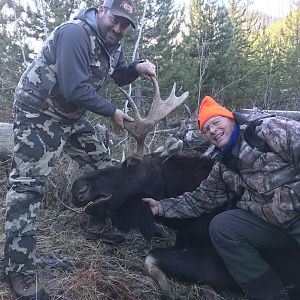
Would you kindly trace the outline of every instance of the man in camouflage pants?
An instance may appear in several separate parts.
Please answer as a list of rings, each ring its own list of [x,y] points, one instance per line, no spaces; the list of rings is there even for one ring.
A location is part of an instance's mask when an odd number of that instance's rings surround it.
[[[232,112],[221,106],[207,95],[203,100],[200,106],[198,118],[201,131],[215,147],[214,153],[216,161],[209,175],[195,191],[185,193],[175,198],[168,198],[160,201],[150,198],[143,199],[148,202],[154,215],[170,218],[186,218],[197,217],[212,211],[237,198],[237,209],[232,209],[216,215],[211,221],[209,231],[212,243],[236,282],[252,299],[267,300],[285,300],[289,299],[288,293],[292,290],[292,286],[284,286],[278,275],[264,260],[260,254],[259,249],[282,249],[291,248],[300,249],[300,122],[285,118],[255,113],[246,116]]]
[[[91,8],[81,12],[73,20],[62,24],[53,31],[32,63],[22,76],[16,90],[14,105],[14,131],[15,141],[12,170],[10,176],[11,187],[6,198],[6,222],[5,271],[15,292],[20,299],[42,299],[45,295],[44,289],[38,282],[35,269],[36,257],[36,242],[35,227],[37,213],[44,195],[45,181],[63,150],[81,166],[85,170],[103,168],[111,164],[110,156],[102,141],[97,140],[94,128],[83,116],[86,110],[111,118],[119,126],[124,127],[123,120],[133,120],[97,93],[110,76],[119,85],[129,84],[140,75],[146,77],[155,76],[155,66],[147,61],[136,61],[127,67],[122,47],[119,42],[123,37],[130,24],[134,27],[134,12],[131,0],[105,0],[99,9]]]

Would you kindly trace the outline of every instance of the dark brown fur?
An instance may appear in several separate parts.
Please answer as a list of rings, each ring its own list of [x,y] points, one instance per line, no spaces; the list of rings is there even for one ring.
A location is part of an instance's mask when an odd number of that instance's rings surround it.
[[[198,153],[189,151],[188,153],[175,154],[165,160],[155,154],[147,155],[143,158],[135,156],[128,157],[121,165],[89,173],[80,177],[75,181],[72,189],[73,197],[73,203],[77,206],[84,206],[101,195],[107,196],[111,195],[110,199],[98,201],[94,204],[87,207],[87,212],[96,214],[108,210],[110,211],[112,220],[116,227],[122,230],[127,231],[133,228],[138,228],[146,239],[150,240],[155,233],[155,222],[160,222],[178,231],[175,246],[170,248],[150,250],[150,254],[156,261],[157,267],[169,276],[178,278],[184,281],[209,283],[218,291],[226,289],[238,290],[238,288],[211,244],[208,232],[209,224],[214,215],[228,208],[222,207],[214,212],[197,218],[187,219],[178,219],[154,218],[147,203],[142,201],[141,197],[152,197],[158,200],[168,197],[173,197],[188,191],[194,190],[209,173],[214,162],[207,158],[201,158]],[[280,275],[284,283],[288,286],[293,287],[291,295],[293,299],[300,299],[300,249],[285,252],[277,251],[269,251],[261,254]]]

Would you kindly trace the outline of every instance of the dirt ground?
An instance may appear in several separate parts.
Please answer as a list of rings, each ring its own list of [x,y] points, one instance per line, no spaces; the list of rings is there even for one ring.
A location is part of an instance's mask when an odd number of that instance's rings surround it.
[[[161,294],[159,289],[153,281],[145,274],[143,264],[148,251],[154,247],[172,246],[175,234],[163,228],[163,238],[156,238],[150,242],[145,241],[137,231],[126,234],[126,242],[121,245],[109,245],[102,242],[86,240],[84,236],[84,229],[86,225],[86,216],[84,212],[73,207],[70,203],[70,189],[72,180],[77,173],[67,160],[62,159],[58,166],[50,177],[47,186],[45,199],[39,213],[38,220],[37,243],[37,256],[39,260],[38,268],[40,279],[47,291],[51,300],[94,300],[98,299],[133,300],[143,299],[148,300],[161,299]],[[1,225],[0,230],[0,300],[17,300],[11,292],[3,272],[4,243],[5,239],[4,230],[4,201],[7,188],[7,177],[3,163],[0,167],[1,176],[0,180],[0,205],[1,209],[0,218]],[[177,299],[227,299],[237,300],[242,298],[235,296],[225,298],[217,295],[209,286],[184,284],[174,280],[172,284]]]

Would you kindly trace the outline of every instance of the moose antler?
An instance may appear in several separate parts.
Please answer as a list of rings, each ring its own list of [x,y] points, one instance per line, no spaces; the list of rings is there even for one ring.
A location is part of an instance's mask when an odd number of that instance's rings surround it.
[[[149,113],[146,118],[142,118],[135,103],[131,97],[122,89],[121,90],[131,105],[133,110],[133,115],[134,121],[132,122],[124,121],[124,126],[127,131],[136,139],[137,143],[137,154],[142,155],[144,151],[144,145],[145,139],[148,134],[158,122],[164,118],[185,101],[189,94],[188,92],[183,93],[182,95],[178,97],[175,95],[176,83],[174,83],[172,90],[168,98],[163,101],[160,96],[159,86],[155,77],[151,76],[151,80],[154,88],[154,95],[152,105]]]

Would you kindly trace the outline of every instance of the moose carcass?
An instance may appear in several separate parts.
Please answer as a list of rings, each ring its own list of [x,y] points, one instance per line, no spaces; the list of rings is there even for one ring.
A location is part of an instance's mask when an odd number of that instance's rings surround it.
[[[186,154],[182,153],[163,158],[156,154],[141,156],[130,156],[119,166],[93,172],[82,176],[75,181],[72,189],[73,197],[73,203],[77,206],[87,206],[86,210],[95,213],[110,210],[113,222],[117,227],[126,231],[132,228],[139,228],[145,238],[151,239],[155,231],[153,216],[147,204],[142,201],[141,197],[152,197],[158,199],[175,196],[187,191],[195,189],[208,174],[214,161],[200,157],[199,153],[190,153]],[[182,220],[155,219],[177,230],[175,246],[170,248],[151,250],[145,261],[145,266],[148,273],[159,285],[166,296],[172,298],[172,292],[169,288],[168,276],[175,277],[185,281],[208,283],[217,290],[239,290],[223,263],[222,259],[218,256],[211,244],[208,232],[209,223],[214,215],[225,209],[224,207],[216,211],[197,218]],[[288,251],[262,251],[262,254],[268,263],[277,271],[284,283],[291,291],[290,296],[294,299],[300,299],[300,257],[299,248]],[[143,143],[147,134],[153,126],[157,122],[167,114],[153,109],[145,120],[141,118],[131,98],[126,95],[134,110],[137,123],[126,123],[125,126],[132,135],[138,140],[138,153],[143,154]],[[162,108],[157,82],[152,78],[155,89],[156,101]],[[173,109],[177,105],[169,103],[168,106]],[[178,99],[174,94],[169,100]],[[147,121],[152,120],[152,125]]]
[[[168,197],[173,197],[196,188],[204,178],[206,178],[211,169],[213,161],[206,157],[202,157],[196,152],[188,151],[174,154],[166,158],[161,158],[159,154],[150,154],[143,157],[133,156],[128,157],[121,165],[91,172],[80,177],[75,181],[72,189],[73,197],[73,203],[77,206],[85,206],[94,213],[98,211],[110,210],[112,221],[117,228],[126,231],[132,228],[139,228],[146,239],[150,239],[155,232],[154,222],[161,222],[165,225],[177,230],[175,246],[171,248],[151,250],[145,261],[145,266],[149,275],[155,279],[166,295],[172,298],[172,293],[169,287],[167,276],[174,277],[189,282],[209,283],[217,291],[229,289],[234,291],[238,289],[219,256],[215,251],[211,243],[208,232],[209,223],[213,216],[226,208],[223,208],[197,218],[185,219],[178,219],[154,218],[147,204],[142,201],[141,197],[152,197],[159,200]],[[285,285],[290,286],[292,299],[299,299],[300,293],[300,249],[284,251],[261,251],[266,260],[280,275]]]
[[[89,213],[94,213],[106,211],[110,211],[112,221],[115,226],[120,229],[126,231],[133,228],[138,228],[147,240],[151,239],[155,231],[154,218],[148,204],[142,201],[141,198],[146,197],[151,197],[158,199],[175,196],[187,191],[191,191],[200,184],[203,179],[206,178],[212,167],[213,161],[208,158],[203,158],[196,152],[190,151],[175,154],[167,158],[163,158],[157,153],[145,155],[143,158],[136,155],[129,156],[121,165],[91,172],[83,175],[74,181],[72,189],[72,201],[75,206],[80,207],[87,206],[85,210]],[[187,221],[181,220],[166,220],[163,222],[168,224],[171,227],[176,227],[180,224]]]

